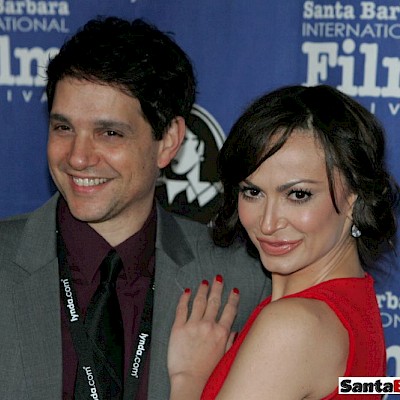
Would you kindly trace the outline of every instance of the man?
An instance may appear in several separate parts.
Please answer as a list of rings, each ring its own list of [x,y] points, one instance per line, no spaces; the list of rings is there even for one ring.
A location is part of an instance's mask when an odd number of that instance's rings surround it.
[[[161,169],[168,165],[179,149],[185,134],[185,120],[194,102],[195,81],[191,64],[184,52],[165,34],[140,20],[130,22],[115,18],[91,20],[63,45],[58,55],[49,64],[47,89],[49,116],[48,161],[51,175],[59,191],[42,207],[30,214],[14,217],[0,223],[0,399],[7,399],[135,399],[168,399],[169,386],[166,362],[168,340],[178,298],[185,287],[195,289],[203,279],[212,280],[218,274],[223,277],[226,289],[240,288],[241,302],[235,330],[241,327],[252,309],[269,290],[269,283],[256,261],[248,258],[242,249],[229,250],[213,247],[205,226],[168,214],[158,206],[154,198],[155,183]],[[104,262],[115,255],[114,249],[119,254],[115,276],[105,283],[104,273],[115,268]],[[104,291],[108,295],[107,306],[99,306]],[[105,321],[117,318],[109,327]]]

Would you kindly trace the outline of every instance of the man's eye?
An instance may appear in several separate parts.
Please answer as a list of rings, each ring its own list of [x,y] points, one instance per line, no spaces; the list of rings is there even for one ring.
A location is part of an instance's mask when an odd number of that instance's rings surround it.
[[[56,125],[54,128],[55,130],[66,131],[70,129],[69,126],[65,125]]]
[[[120,133],[116,131],[110,130],[108,131],[107,131],[103,134],[107,137],[121,137],[124,136]]]
[[[107,131],[106,134],[108,136],[117,136],[118,134],[117,132],[113,131]]]

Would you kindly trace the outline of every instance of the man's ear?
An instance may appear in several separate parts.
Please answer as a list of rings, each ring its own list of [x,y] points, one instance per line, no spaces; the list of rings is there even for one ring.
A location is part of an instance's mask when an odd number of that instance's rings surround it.
[[[185,121],[183,117],[178,116],[173,119],[169,127],[165,133],[163,137],[159,142],[158,163],[158,167],[161,169],[166,167],[171,161],[175,156],[179,150],[185,136],[186,130],[186,126]]]

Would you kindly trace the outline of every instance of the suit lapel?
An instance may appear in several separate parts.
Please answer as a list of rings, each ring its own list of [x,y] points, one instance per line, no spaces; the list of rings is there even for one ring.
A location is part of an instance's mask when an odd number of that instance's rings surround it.
[[[30,377],[27,381],[28,391],[31,395],[30,399],[59,398],[61,391],[61,384],[62,358],[61,353],[60,317],[58,277],[58,264],[56,260],[42,268],[39,272],[32,275],[21,284],[16,287],[14,294],[16,312],[17,328],[21,345],[21,353],[25,374]]]
[[[153,314],[152,341],[151,347],[150,370],[148,393],[148,400],[157,400],[166,396],[169,391],[169,382],[166,367],[167,361],[166,357],[170,331],[175,313],[175,308],[182,289],[181,283],[186,272],[184,267],[195,258],[185,236],[174,217],[169,213],[165,212],[162,208],[158,207],[157,222],[156,256],[155,279],[155,294]]]
[[[18,334],[20,338],[21,352],[25,376],[29,376],[28,383],[28,390],[32,399],[57,398],[61,397],[62,379],[62,361],[60,307],[58,264],[56,249],[56,226],[55,222],[57,197],[31,215],[26,224],[21,242],[16,258],[15,263],[27,273],[26,277],[15,287],[14,298]]]
[[[166,212],[161,206],[157,206],[157,228],[156,249],[160,251],[170,258],[177,268],[178,268],[190,262],[194,257],[186,237],[172,214]]]
[[[167,336],[165,336],[165,328],[170,329],[170,321],[166,321],[165,316],[175,314],[176,302],[168,299],[179,298],[182,288],[181,282],[187,281],[185,278],[186,269],[184,267],[194,260],[194,256],[186,237],[182,231],[175,218],[170,214],[159,208],[158,214],[156,246],[155,293],[154,321],[153,326],[160,340],[165,341],[165,337],[169,336],[169,329]],[[169,307],[174,310],[171,314]]]
[[[168,339],[171,320],[170,322],[166,316],[174,315],[175,311],[176,303],[175,299],[179,298],[182,288],[181,282],[185,274],[185,267],[195,258],[185,236],[174,217],[161,209],[158,212],[158,226],[156,243],[155,294],[155,299],[153,325],[155,332],[154,340],[159,340],[164,342]],[[168,329],[167,333],[164,329]]]

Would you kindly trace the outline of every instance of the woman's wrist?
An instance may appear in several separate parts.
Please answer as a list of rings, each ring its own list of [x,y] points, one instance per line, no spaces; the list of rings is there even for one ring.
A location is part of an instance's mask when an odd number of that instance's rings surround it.
[[[170,376],[171,391],[170,400],[185,400],[189,399],[194,400],[199,400],[204,387],[208,379],[204,377],[182,372]]]

